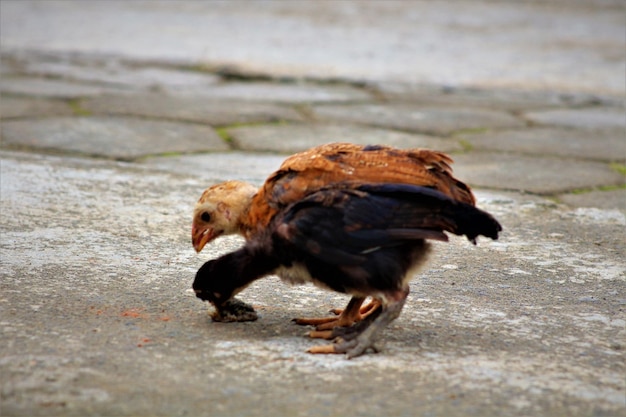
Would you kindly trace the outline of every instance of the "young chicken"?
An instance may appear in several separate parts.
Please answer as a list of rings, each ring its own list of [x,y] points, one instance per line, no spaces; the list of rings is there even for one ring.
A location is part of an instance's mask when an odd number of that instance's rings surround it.
[[[311,282],[323,288],[350,294],[358,301],[370,296],[379,301],[381,306],[363,320],[347,328],[335,328],[332,336],[338,336],[332,344],[309,349],[314,353],[346,353],[349,358],[361,355],[369,349],[377,350],[375,344],[384,328],[399,316],[409,292],[409,282],[415,270],[426,260],[430,247],[426,240],[448,241],[444,231],[465,236],[475,244],[478,234],[497,239],[501,226],[492,216],[470,204],[458,201],[438,191],[425,187],[403,184],[366,184],[342,183],[324,187],[276,212],[265,227],[248,239],[243,248],[206,263],[197,272],[193,287],[198,297],[211,302],[218,309],[253,281],[275,272],[284,279],[294,283]]]
[[[192,225],[192,244],[199,253],[207,243],[222,235],[239,234],[250,240],[263,233],[276,216],[288,206],[299,201],[325,187],[339,186],[347,182],[354,184],[383,183],[401,183],[427,187],[438,191],[457,201],[471,205],[475,204],[474,196],[467,185],[453,177],[450,166],[452,159],[443,153],[424,149],[412,149],[402,150],[384,146],[365,146],[346,143],[332,143],[315,147],[287,158],[276,172],[271,175],[259,189],[249,184],[238,181],[230,181],[213,186],[205,190],[195,207]],[[318,332],[310,332],[312,337],[331,337],[330,329],[337,326],[348,326],[375,311],[381,304],[376,300],[361,309],[364,297],[356,295],[338,317],[297,319],[296,323],[317,325]],[[279,270],[278,274],[288,274],[287,270]]]

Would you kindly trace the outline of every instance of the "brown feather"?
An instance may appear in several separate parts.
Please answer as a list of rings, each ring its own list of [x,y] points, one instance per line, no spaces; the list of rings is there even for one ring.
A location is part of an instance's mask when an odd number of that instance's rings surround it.
[[[243,235],[249,237],[267,226],[275,214],[282,208],[330,184],[344,182],[356,183],[403,183],[433,188],[457,200],[475,206],[475,198],[467,185],[453,177],[450,165],[453,161],[448,155],[440,152],[423,149],[414,149],[402,150],[384,146],[366,146],[347,143],[332,143],[313,148],[293,155],[286,159],[278,170],[269,177],[253,198],[250,208],[241,220]]]

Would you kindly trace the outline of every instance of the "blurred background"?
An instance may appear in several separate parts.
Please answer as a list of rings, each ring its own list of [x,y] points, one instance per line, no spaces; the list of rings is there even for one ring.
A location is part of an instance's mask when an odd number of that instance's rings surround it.
[[[0,117],[3,121],[0,133],[3,148],[60,152],[147,163],[156,168],[200,176],[207,183],[236,178],[260,182],[277,167],[282,156],[270,160],[253,156],[252,163],[236,164],[244,157],[224,155],[210,173],[203,153],[242,151],[288,154],[329,142],[381,143],[399,147],[431,147],[454,155],[456,172],[473,186],[537,193],[577,206],[626,209],[625,169],[626,3],[618,0],[577,0],[513,1],[477,0],[424,1],[51,1],[3,0],[0,4]]]
[[[3,52],[36,51],[92,54],[199,66],[239,74],[263,76],[441,85],[455,87],[489,87],[577,92],[623,96],[625,89],[625,63],[624,2],[620,0],[579,0],[511,1],[474,0],[423,1],[70,1],[23,1],[3,0],[1,7],[1,39]]]

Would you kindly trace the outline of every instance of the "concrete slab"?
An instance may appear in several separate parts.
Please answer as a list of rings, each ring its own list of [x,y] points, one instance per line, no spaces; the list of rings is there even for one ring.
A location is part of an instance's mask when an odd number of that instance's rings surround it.
[[[106,2],[83,2],[79,5],[61,1],[2,1],[0,28],[4,50],[43,50],[51,52],[73,51],[131,57],[146,60],[170,61],[230,67],[246,73],[286,76],[418,83],[582,92],[623,96],[626,90],[623,22],[624,2],[619,0],[520,2],[497,2],[478,0],[448,2],[360,1],[292,2],[274,1],[242,6],[236,2],[202,3],[191,1],[166,3],[117,2],[113,8]]]
[[[321,120],[358,123],[388,128],[404,130],[437,135],[448,135],[458,130],[513,127],[521,127],[525,125],[523,121],[511,115],[501,111],[474,108],[460,107],[455,108],[445,107],[439,108],[405,104],[382,105],[374,104],[363,104],[361,105],[319,105],[313,107],[314,116]]]
[[[149,157],[141,160],[141,166],[151,169],[195,177],[205,185],[203,189],[213,184],[233,179],[238,179],[260,186],[269,175],[278,169],[285,159],[285,155],[275,155],[235,151],[233,152],[217,152],[198,154],[155,157]]]
[[[466,142],[473,150],[501,151],[528,154],[548,155],[586,159],[591,160],[618,161],[622,162],[626,160],[626,144],[625,131],[621,129],[579,129],[546,127],[544,128],[536,128],[509,130],[501,130],[477,133],[462,133],[457,137]]]
[[[11,57],[8,55],[2,54],[2,51],[0,51],[0,75],[5,76],[10,75],[14,75],[19,73],[20,67],[11,59],[7,57]]]
[[[270,151],[288,154],[302,151],[314,146],[332,142],[348,142],[360,144],[384,144],[404,148],[418,147],[436,149],[447,152],[461,151],[462,147],[457,141],[422,135],[411,134],[390,130],[349,125],[300,124],[298,125],[279,125],[240,127],[227,129],[227,133],[231,137],[236,148],[249,151]]]
[[[556,107],[567,106],[585,106],[602,104],[611,105],[623,105],[623,99],[600,96],[589,93],[565,93],[553,91],[538,91],[530,89],[476,88],[448,86],[437,86],[421,84],[410,84],[394,82],[381,82],[370,84],[374,89],[387,100],[392,101],[408,102],[423,105],[450,106],[455,107],[464,106],[485,108],[518,112],[536,109],[543,110]]]
[[[524,191],[541,194],[558,194],[577,189],[601,186],[622,185],[625,177],[610,168],[608,163],[604,163],[564,159],[556,157],[526,156],[506,153],[471,152],[460,155],[455,155],[455,173],[473,186],[484,187],[495,189]]]
[[[563,126],[582,128],[609,128],[622,129],[622,138],[624,138],[624,134],[626,127],[626,109],[617,107],[619,108],[593,107],[595,108],[571,109],[556,109],[547,111],[526,113],[525,117],[532,122],[537,124]]]
[[[282,83],[260,82],[230,82],[202,89],[196,88],[179,91],[194,95],[204,95],[218,99],[233,99],[243,101],[289,103],[294,104],[305,103],[348,102],[368,100],[373,99],[368,92],[347,85],[327,86],[310,83]]]
[[[0,119],[4,119],[30,117],[67,116],[74,113],[72,109],[65,101],[44,100],[24,97],[14,97],[3,95],[0,98]]]
[[[111,118],[85,117],[83,118],[50,118],[46,119],[6,121],[2,123],[0,129],[3,146],[72,152],[123,160],[131,160],[147,155],[207,151],[220,151],[229,150],[228,146],[214,130],[207,126],[187,124],[179,124],[163,121],[140,120],[127,118]]]
[[[77,83],[61,80],[20,76],[16,77],[4,76],[0,80],[0,93],[5,94],[22,95],[35,97],[69,99],[74,99],[84,97],[95,96],[107,93],[124,93],[124,89],[107,86]]]
[[[18,57],[21,73],[38,77],[49,77],[90,83],[116,85],[135,90],[149,89],[170,90],[176,90],[182,88],[200,88],[221,82],[221,78],[217,75],[194,71],[146,65],[139,66],[126,64],[113,57],[104,58],[86,57],[79,59],[75,57],[52,56],[37,54],[23,54]]]
[[[559,200],[573,207],[582,207],[597,208],[605,210],[612,210],[617,209],[626,212],[626,189],[622,188],[623,189],[605,190],[597,190],[588,192],[573,194],[567,194],[559,196]]]
[[[99,114],[127,115],[204,123],[216,126],[231,125],[240,123],[290,121],[302,121],[302,116],[292,108],[274,104],[220,99],[211,97],[186,95],[184,96],[159,93],[150,94],[135,94],[131,96],[103,96],[85,100],[81,103],[81,107],[92,113]]]
[[[235,416],[414,415],[517,416],[540,415],[618,415],[623,411],[625,322],[622,310],[626,299],[624,269],[624,214],[600,210],[572,210],[535,197],[509,193],[478,193],[479,205],[497,216],[506,228],[499,242],[481,241],[476,248],[460,238],[439,245],[430,265],[411,282],[412,292],[401,317],[387,330],[383,352],[349,360],[341,356],[310,356],[303,351],[318,342],[303,337],[304,329],[288,321],[295,316],[324,315],[329,308],[345,304],[347,298],[310,287],[287,287],[272,277],[255,283],[240,295],[258,309],[260,317],[256,323],[211,323],[204,306],[189,290],[194,273],[204,260],[239,246],[238,239],[221,239],[196,256],[188,239],[191,208],[205,182],[194,176],[151,172],[135,164],[2,152],[0,156],[2,278],[0,304],[2,415],[62,416],[67,415],[230,415]]]

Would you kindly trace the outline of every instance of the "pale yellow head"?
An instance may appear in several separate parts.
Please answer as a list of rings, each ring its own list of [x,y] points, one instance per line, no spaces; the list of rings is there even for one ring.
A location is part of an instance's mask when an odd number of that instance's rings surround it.
[[[241,234],[240,226],[242,216],[246,214],[250,207],[251,202],[258,189],[252,185],[241,181],[229,181],[209,187],[205,190],[194,208],[192,227],[192,242],[196,251],[200,252],[207,243],[222,235]]]

